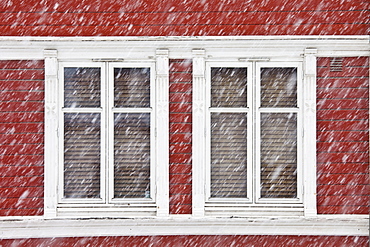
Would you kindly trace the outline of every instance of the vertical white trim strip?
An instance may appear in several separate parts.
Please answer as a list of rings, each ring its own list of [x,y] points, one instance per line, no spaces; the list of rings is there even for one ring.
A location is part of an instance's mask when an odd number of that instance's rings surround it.
[[[192,190],[192,215],[195,217],[203,217],[205,213],[204,211],[205,193],[204,183],[205,173],[205,133],[205,87],[206,89],[205,80],[205,50],[201,49],[192,49],[193,59],[193,122],[192,126],[193,150],[193,154],[192,163],[193,161],[192,178],[193,183]]]
[[[304,83],[303,87],[304,93],[303,95],[304,99],[304,116],[303,127],[304,131],[303,135],[303,155],[304,159],[303,163],[304,191],[304,213],[305,217],[314,217],[317,215],[316,196],[316,73],[316,60],[317,48],[306,48],[304,55]]]
[[[167,217],[169,214],[169,57],[169,53],[168,49],[156,49],[156,98],[157,105],[156,118],[156,136],[157,140],[156,145],[156,186],[157,210],[157,217]]]
[[[57,201],[57,188],[58,154],[58,108],[57,103],[58,95],[57,91],[58,85],[58,71],[57,50],[44,50],[45,66],[45,109],[44,146],[44,218],[52,218],[56,217]]]

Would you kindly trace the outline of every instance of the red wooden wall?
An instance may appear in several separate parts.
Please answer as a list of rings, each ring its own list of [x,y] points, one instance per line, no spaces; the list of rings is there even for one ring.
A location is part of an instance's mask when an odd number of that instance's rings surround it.
[[[343,58],[343,71],[330,71],[330,58],[318,58],[317,90],[317,149],[318,197],[318,213],[323,214],[369,214],[369,207],[370,203],[369,196],[370,187],[369,168],[369,58],[362,57],[358,58]]]
[[[91,0],[87,1],[59,0],[29,0],[25,1],[17,0],[1,0],[0,5],[0,32],[2,36],[197,36],[254,35],[363,35],[369,34],[369,0],[340,1],[336,0],[219,0],[210,0],[206,1],[192,0],[181,1],[145,0],[140,1],[134,0],[119,1],[115,0]]]
[[[0,61],[0,141],[1,145],[0,156],[0,216],[10,216],[43,215],[43,149],[44,137],[43,133],[44,119],[44,65],[43,61]]]

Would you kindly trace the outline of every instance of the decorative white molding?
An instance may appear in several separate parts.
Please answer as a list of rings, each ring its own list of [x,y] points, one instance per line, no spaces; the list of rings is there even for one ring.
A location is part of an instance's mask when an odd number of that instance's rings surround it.
[[[88,219],[84,220],[78,219],[56,219],[52,220],[32,219],[17,220],[4,218],[0,219],[0,239],[32,238],[73,237],[104,236],[130,236],[159,235],[319,235],[342,236],[368,236],[369,219],[368,216],[354,215],[349,216],[337,215],[321,215],[320,217],[312,218],[292,217],[270,218],[266,217],[244,218],[199,218],[195,219],[188,216],[151,219]]]
[[[169,214],[169,146],[169,76],[169,51],[166,49],[157,49],[156,53],[156,106],[157,110],[156,115],[156,139],[157,137],[156,148],[157,153],[156,156],[157,159],[156,164],[156,171],[157,197],[156,195],[157,203],[157,217],[167,217]]]
[[[44,146],[44,177],[47,178],[44,182],[44,218],[52,218],[56,216],[57,200],[57,181],[58,159],[58,114],[57,107],[58,91],[57,93],[58,85],[58,79],[57,75],[58,73],[57,50],[44,50],[45,62],[45,127],[44,132],[45,143],[49,144]]]
[[[58,50],[58,58],[76,60],[83,58],[88,59],[110,58],[111,59],[137,60],[152,59],[147,55],[153,53],[153,47],[165,47],[170,50],[169,58],[192,58],[192,49],[207,48],[207,55],[217,58],[227,57],[249,58],[258,57],[285,57],[303,53],[305,47],[316,47],[318,51],[316,56],[320,57],[345,56],[351,57],[358,56],[370,56],[369,35],[355,36],[312,36],[220,36],[170,37],[0,37],[0,49],[1,59],[43,59],[43,50],[53,48]],[[98,54],[90,51],[99,50]]]
[[[201,49],[195,49],[192,51],[193,57],[193,120],[192,127],[193,149],[192,162],[193,166],[192,173],[192,213],[194,217],[203,217],[205,213],[205,180],[204,182],[205,174],[205,121],[204,117],[205,109],[205,87],[206,89],[205,80],[205,50]]]
[[[304,141],[303,154],[304,159],[303,160],[304,200],[304,212],[306,217],[313,217],[317,215],[316,202],[316,131],[316,70],[317,72],[316,60],[317,48],[306,48],[304,55],[304,79],[303,83],[304,111],[303,129],[304,129],[303,137]]]

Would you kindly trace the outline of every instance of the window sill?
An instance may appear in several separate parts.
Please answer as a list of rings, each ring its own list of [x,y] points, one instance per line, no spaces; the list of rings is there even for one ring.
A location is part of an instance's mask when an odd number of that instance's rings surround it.
[[[165,218],[146,218],[124,219],[45,219],[42,217],[0,217],[0,239],[31,238],[70,237],[105,236],[121,236],[174,235],[327,235],[368,236],[369,218],[367,215],[320,215],[314,218],[294,217],[276,217],[220,218],[209,217],[199,218],[193,218],[189,215],[182,215]]]

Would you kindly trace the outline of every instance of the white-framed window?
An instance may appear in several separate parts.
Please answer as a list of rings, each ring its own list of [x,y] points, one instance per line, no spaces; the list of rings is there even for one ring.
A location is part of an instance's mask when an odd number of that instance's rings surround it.
[[[63,92],[60,98],[61,114],[60,120],[61,132],[60,145],[61,149],[59,173],[59,203],[100,203],[109,205],[123,203],[155,203],[155,171],[154,167],[155,157],[155,139],[154,132],[156,128],[155,117],[156,108],[155,103],[155,89],[154,63],[93,63],[62,63],[60,65],[60,92]]]
[[[301,154],[302,143],[301,138],[301,105],[302,67],[300,63],[245,62],[224,63],[210,62],[206,64],[206,107],[207,111],[206,122],[207,129],[206,152],[206,177],[206,203],[228,203],[232,202],[249,205],[284,203],[302,203]]]
[[[48,58],[46,66],[47,76],[47,90],[49,98],[47,105],[53,113],[47,121],[47,128],[56,128],[56,136],[51,135],[49,140],[54,156],[48,160],[46,170],[48,176],[47,191],[53,196],[46,199],[45,217],[119,217],[162,216],[168,215],[168,158],[168,94],[159,92],[168,87],[168,55],[166,50],[158,50],[155,58],[145,59],[64,59],[57,60],[56,56]]]
[[[197,136],[194,141],[194,162],[198,169],[194,173],[194,183],[198,189],[194,189],[193,211],[199,216],[272,216],[315,215],[316,209],[315,202],[310,203],[309,199],[314,197],[309,191],[314,182],[315,157],[308,157],[310,152],[308,143],[315,143],[315,136],[304,133],[314,133],[315,126],[311,114],[303,112],[314,100],[311,77],[306,71],[310,66],[304,64],[307,60],[295,57],[275,58],[240,58],[218,59],[211,56],[205,57],[205,52],[196,51],[193,55],[197,65],[194,69],[194,102],[195,106],[193,134]],[[203,133],[197,129],[204,129]]]

